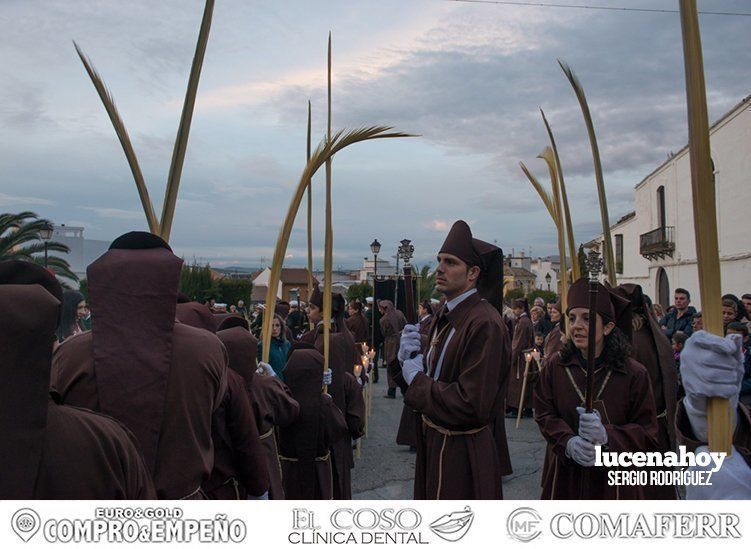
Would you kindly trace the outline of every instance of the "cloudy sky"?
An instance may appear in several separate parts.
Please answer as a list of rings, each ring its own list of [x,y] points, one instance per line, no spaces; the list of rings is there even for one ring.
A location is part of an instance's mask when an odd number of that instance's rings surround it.
[[[368,244],[377,236],[389,256],[403,237],[413,239],[418,264],[432,259],[453,220],[467,219],[477,237],[498,242],[507,251],[531,248],[533,255],[555,254],[554,226],[518,166],[520,159],[547,182],[545,164],[535,157],[548,143],[537,107],[544,108],[557,138],[571,201],[577,241],[587,241],[598,232],[599,218],[589,145],[578,104],[555,59],[563,58],[575,69],[586,90],[600,141],[612,222],[632,208],[633,186],[687,140],[680,22],[677,14],[531,7],[435,0],[321,1],[217,0],[170,242],[178,254],[217,265],[256,265],[272,256],[279,229],[304,163],[307,100],[312,100],[314,143],[322,138],[325,127],[326,34],[333,32],[333,127],[386,124],[421,137],[365,143],[346,149],[333,161],[335,264],[356,265],[369,251]],[[161,206],[177,126],[203,8],[203,0],[1,0],[0,15],[0,211],[32,210],[59,223],[84,226],[87,238],[110,240],[128,230],[145,229],[145,220],[128,166],[105,112],[72,46],[75,39],[89,56],[111,90],[131,136],[157,212]],[[751,91],[751,17],[702,15],[701,22],[710,115],[715,120]],[[676,9],[675,0],[570,0],[570,4]],[[289,265],[305,263],[305,211],[302,207],[288,247]],[[313,181],[316,263],[322,257],[323,173]],[[748,0],[699,0],[701,11],[751,12]]]

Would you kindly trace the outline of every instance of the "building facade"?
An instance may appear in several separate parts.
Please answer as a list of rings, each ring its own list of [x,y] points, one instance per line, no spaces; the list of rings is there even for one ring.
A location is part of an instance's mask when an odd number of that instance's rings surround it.
[[[697,307],[700,301],[689,154],[687,146],[673,155],[635,186],[635,209],[611,227],[618,283],[638,283],[655,302],[666,306],[672,303],[672,293],[679,287],[689,291]],[[722,286],[723,293],[741,294],[751,292],[751,222],[747,209],[751,203],[751,95],[713,124],[710,129],[710,141],[713,166]],[[601,234],[592,244],[599,247],[603,241]]]

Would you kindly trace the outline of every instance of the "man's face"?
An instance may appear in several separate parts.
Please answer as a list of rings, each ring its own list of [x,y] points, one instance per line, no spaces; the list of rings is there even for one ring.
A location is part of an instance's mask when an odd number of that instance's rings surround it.
[[[742,301],[743,304],[747,313],[747,316],[751,317],[751,298],[743,298]]]
[[[512,311],[516,317],[520,317],[521,315],[524,311],[524,309],[520,307],[512,307]]]
[[[314,323],[316,323],[322,320],[322,313],[320,308],[313,304],[310,304],[308,311],[309,320]]]
[[[535,335],[535,346],[539,348],[543,346],[544,342],[544,337],[541,335]]]
[[[554,309],[553,305],[552,303],[548,303],[546,306],[547,311],[548,315],[552,317],[552,312]]]
[[[698,331],[703,330],[703,322],[701,317],[697,317],[699,318],[694,318],[692,324],[693,331]]]
[[[477,280],[480,272],[479,268],[475,266],[468,268],[467,264],[457,257],[451,254],[439,253],[437,258],[438,264],[436,270],[436,276],[435,289],[440,292],[448,296],[454,297],[470,289]]]
[[[348,315],[351,316],[355,315],[357,311],[356,310],[354,307],[350,306],[348,306]]]
[[[674,303],[675,307],[679,310],[683,310],[687,308],[689,303],[688,297],[682,293],[674,293]]]
[[[723,306],[722,311],[723,323],[726,325],[733,321],[736,316],[736,312],[734,308],[727,306]]]
[[[538,298],[535,299],[534,304],[536,306],[542,307],[544,306],[543,299],[538,297]]]
[[[244,301],[240,300],[239,300],[237,304],[238,307],[244,307]]]

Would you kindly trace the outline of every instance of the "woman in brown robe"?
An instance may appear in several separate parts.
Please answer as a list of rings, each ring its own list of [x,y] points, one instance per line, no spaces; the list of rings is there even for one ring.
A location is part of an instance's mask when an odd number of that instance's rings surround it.
[[[0,461],[0,499],[155,499],[156,495],[151,478],[132,434],[120,423],[109,417],[82,409],[61,405],[51,398],[49,387],[51,365],[56,327],[60,318],[62,290],[56,279],[46,269],[30,262],[9,260],[0,262],[0,316],[4,323],[0,335]]]
[[[349,317],[346,320],[346,324],[353,336],[356,343],[369,342],[370,338],[368,327],[368,322],[362,312],[362,304],[356,301],[350,301],[348,308]]]
[[[507,417],[516,419],[518,412],[518,407],[521,400],[525,366],[525,351],[534,346],[534,334],[532,322],[529,313],[529,307],[526,299],[515,299],[512,303],[512,309],[517,320],[514,327],[511,352],[511,363],[512,367],[508,384],[506,404]],[[532,401],[531,396],[532,388],[531,377],[528,377],[524,398],[524,417],[531,417]]]
[[[334,480],[330,448],[346,437],[348,429],[344,416],[334,403],[330,395],[322,392],[323,380],[323,356],[315,349],[303,348],[298,344],[291,352],[286,367],[286,380],[292,394],[300,405],[300,412],[296,421],[280,430],[280,458],[282,466],[285,493],[288,499],[305,499],[310,500],[334,498]],[[332,379],[337,375],[333,372]]]
[[[563,336],[564,326],[562,314],[562,306],[559,300],[550,308],[550,317],[553,327],[545,338],[543,345],[543,355],[545,358],[545,363],[549,362],[552,358],[554,354],[558,353],[564,346],[564,340]]]
[[[607,444],[609,452],[656,451],[658,427],[648,372],[644,366],[630,358],[631,315],[628,302],[610,292],[598,283],[595,349],[596,363],[594,375],[593,407],[598,413],[582,413],[585,394],[589,320],[589,281],[581,278],[571,286],[568,294],[569,340],[559,354],[554,356],[542,371],[534,390],[535,418],[548,445],[546,475],[543,479],[542,499],[644,499],[643,489],[639,486],[608,486],[608,467],[594,467],[595,445]],[[583,471],[586,466],[589,471],[588,489],[583,491]]]

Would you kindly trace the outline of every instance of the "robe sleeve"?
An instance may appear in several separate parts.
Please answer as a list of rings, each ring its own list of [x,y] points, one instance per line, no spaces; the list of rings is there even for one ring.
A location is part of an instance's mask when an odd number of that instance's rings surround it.
[[[269,489],[269,475],[263,447],[260,440],[256,422],[244,385],[236,376],[228,376],[228,390],[230,394],[229,405],[226,422],[229,434],[231,438],[234,457],[234,463],[239,479],[245,487],[251,496],[260,496]]]
[[[503,339],[497,325],[485,318],[469,324],[465,348],[461,350],[458,359],[462,367],[457,380],[452,382],[438,381],[421,372],[416,375],[405,394],[404,403],[446,427],[482,426],[489,423],[498,390],[503,351]],[[452,337],[459,337],[458,333]]]
[[[353,375],[345,371],[345,380],[344,385],[345,389],[346,415],[345,419],[351,438],[356,439],[364,435],[365,404],[361,387],[357,382]]]
[[[329,396],[322,394],[320,396],[322,404],[320,409],[324,435],[324,441],[327,446],[331,446],[347,435],[348,431],[348,427],[344,415]]]
[[[565,451],[568,440],[576,434],[560,414],[557,409],[554,397],[556,388],[555,375],[563,367],[558,365],[558,354],[542,371],[539,378],[533,389],[533,396],[535,419],[543,436],[550,445],[553,452],[561,458],[566,458]]]
[[[608,437],[608,449],[615,452],[630,451],[653,451],[658,449],[658,428],[655,405],[648,373],[645,367],[638,363],[631,361],[639,367],[632,376],[629,391],[630,410],[628,415],[631,422],[621,425],[604,424]]]
[[[275,377],[267,379],[268,389],[267,396],[272,412],[274,425],[282,428],[290,425],[297,419],[300,409],[300,405],[293,397],[290,390],[282,381]]]

